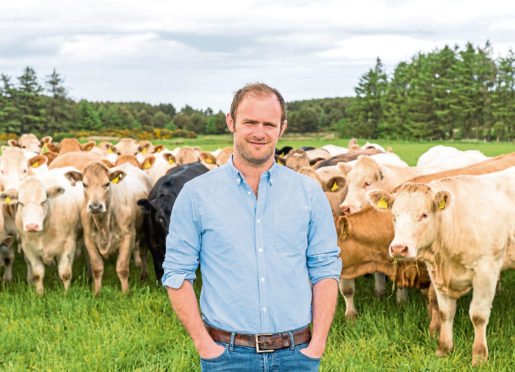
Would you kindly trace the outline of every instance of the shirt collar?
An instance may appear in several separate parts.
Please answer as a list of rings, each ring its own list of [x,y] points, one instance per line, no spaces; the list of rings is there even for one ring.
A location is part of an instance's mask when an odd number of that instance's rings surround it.
[[[227,162],[229,171],[231,176],[239,186],[240,184],[245,181],[244,177],[239,170],[235,168],[233,161],[233,155],[231,155]],[[274,162],[270,169],[264,172],[261,176],[262,178],[265,177],[266,181],[272,186],[274,182],[277,178],[279,166],[274,159]]]

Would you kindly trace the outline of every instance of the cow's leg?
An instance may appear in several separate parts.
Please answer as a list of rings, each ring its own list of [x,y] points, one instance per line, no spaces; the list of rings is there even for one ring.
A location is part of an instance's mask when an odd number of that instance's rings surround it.
[[[383,296],[385,293],[386,289],[386,278],[385,274],[379,272],[375,272],[374,275],[375,282],[374,289],[374,296],[379,297]]]
[[[65,293],[67,292],[69,287],[71,283],[73,261],[75,257],[76,253],[76,249],[75,236],[70,236],[65,243],[65,248],[63,253],[58,258],[58,270],[60,278],[63,282],[64,289]]]
[[[94,296],[99,296],[101,291],[103,273],[104,271],[104,265],[103,260],[98,251],[94,242],[90,238],[87,232],[85,226],[84,237],[84,242],[89,260],[94,282]]]
[[[355,279],[340,279],[339,284],[339,289],[341,294],[344,298],[346,306],[345,317],[348,320],[355,320],[357,317],[357,312],[354,305],[355,281]]]
[[[397,304],[400,304],[407,301],[408,295],[408,290],[407,288],[397,287],[396,296],[396,300]]]
[[[121,290],[124,295],[129,295],[129,287],[128,283],[129,273],[129,267],[131,252],[134,248],[133,246],[135,241],[134,236],[134,232],[125,234],[125,235],[120,245],[116,265],[116,271],[118,276],[121,283]]]
[[[434,337],[440,329],[440,313],[437,299],[435,290],[433,285],[431,282],[428,292],[428,309],[430,316],[431,321],[429,327],[430,335]]]
[[[436,353],[439,356],[443,356],[448,354],[453,348],[453,323],[455,314],[456,306],[456,300],[449,297],[436,290],[437,299],[440,311],[440,317],[441,323],[439,344],[438,349]]]
[[[1,250],[2,260],[5,267],[4,271],[3,280],[4,284],[12,281],[12,269],[13,263],[15,256],[14,248],[13,247],[1,246],[0,249]]]
[[[44,290],[43,281],[45,273],[44,265],[40,258],[39,258],[34,255],[29,251],[23,249],[26,259],[28,263],[31,267],[31,271],[33,276],[34,283],[36,287],[36,291],[38,295],[43,296],[44,294]]]
[[[148,252],[147,248],[146,243],[143,239],[139,238],[135,246],[139,248],[139,254],[141,261],[140,278],[143,282],[144,281],[148,278],[148,274],[147,253]]]
[[[475,333],[472,354],[472,364],[475,365],[484,362],[488,359],[488,352],[486,334],[486,330],[497,283],[498,275],[486,272],[477,273],[473,280],[473,295],[469,310],[470,318],[473,324]],[[487,266],[490,268],[497,266],[493,264]]]
[[[34,283],[34,276],[31,265],[24,252],[23,254],[24,260],[26,264],[27,270],[27,284],[29,285],[33,285]]]

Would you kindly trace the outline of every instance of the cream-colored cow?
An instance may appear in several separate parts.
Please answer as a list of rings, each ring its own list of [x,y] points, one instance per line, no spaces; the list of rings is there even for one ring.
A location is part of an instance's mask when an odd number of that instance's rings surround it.
[[[473,290],[469,313],[475,332],[472,354],[474,364],[485,361],[488,357],[486,330],[497,282],[502,270],[515,267],[515,166],[502,171],[478,176],[459,176],[433,181],[428,184],[407,183],[400,188],[395,196],[381,191],[370,191],[367,196],[373,205],[380,210],[391,209],[393,217],[395,236],[389,248],[391,257],[405,259],[418,259],[425,262],[435,288],[441,315],[441,330],[437,355],[445,355],[453,348],[452,333],[453,323],[456,307],[456,299]]]
[[[39,295],[44,295],[43,279],[45,274],[44,265],[53,265],[57,259],[59,277],[63,281],[65,293],[71,284],[73,260],[76,256],[77,241],[80,228],[79,217],[80,208],[83,202],[83,191],[79,188],[63,187],[67,181],[59,171],[49,172],[44,180],[34,177],[29,177],[22,182],[17,190],[6,191],[0,194],[0,199],[4,202],[10,203],[17,202],[16,226],[20,239],[21,247],[28,265],[27,281],[36,285],[36,290]]]
[[[109,169],[101,162],[93,162],[84,168],[83,172],[73,171],[67,172],[65,176],[69,179],[72,185],[81,180],[84,187],[84,201],[80,214],[84,232],[84,241],[88,254],[94,281],[94,296],[100,295],[104,265],[103,258],[109,258],[117,253],[116,271],[121,283],[121,289],[124,294],[129,294],[128,278],[130,258],[133,251],[136,265],[141,265],[141,279],[147,278],[146,249],[141,258],[137,244],[137,231],[141,229],[143,218],[141,210],[136,204],[137,200],[147,197],[151,186],[150,179],[143,171],[127,163],[121,164],[120,166]]]

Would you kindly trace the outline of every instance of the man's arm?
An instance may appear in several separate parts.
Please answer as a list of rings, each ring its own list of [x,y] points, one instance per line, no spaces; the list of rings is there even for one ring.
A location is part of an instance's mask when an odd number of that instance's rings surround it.
[[[312,309],[313,315],[312,338],[308,346],[300,351],[311,358],[320,358],[325,350],[327,339],[331,324],[333,320],[337,303],[338,295],[338,290],[337,281],[332,278],[321,279],[321,280],[314,284],[313,289],[313,298]]]
[[[216,344],[208,333],[201,318],[198,306],[198,302],[191,283],[186,279],[180,288],[176,289],[167,287],[168,295],[174,311],[192,339],[201,358],[214,358],[222,354],[224,350],[223,346]]]

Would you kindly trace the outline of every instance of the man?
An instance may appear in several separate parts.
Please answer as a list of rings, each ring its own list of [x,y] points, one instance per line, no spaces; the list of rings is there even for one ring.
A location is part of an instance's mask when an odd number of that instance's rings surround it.
[[[277,141],[287,127],[285,103],[278,91],[263,84],[251,84],[237,91],[226,119],[228,127],[234,135],[233,157],[227,164],[196,178],[185,185],[177,199],[172,212],[162,282],[166,286],[173,309],[190,335],[199,354],[203,371],[317,371],[337,303],[337,281],[342,268],[331,209],[320,187],[313,180],[275,163],[274,156]],[[200,301],[203,317],[201,318],[192,285],[199,262],[203,284]],[[312,334],[309,326],[312,320]]]

